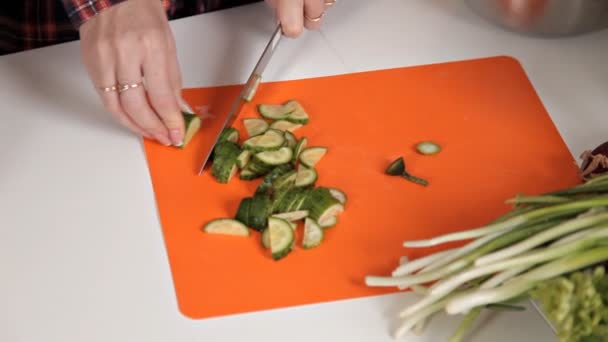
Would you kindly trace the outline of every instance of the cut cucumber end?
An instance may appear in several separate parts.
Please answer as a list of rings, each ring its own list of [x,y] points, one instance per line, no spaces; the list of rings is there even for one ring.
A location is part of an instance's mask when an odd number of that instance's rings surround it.
[[[330,228],[338,224],[338,216],[329,216],[325,221],[324,220],[322,225],[320,224],[321,227],[325,229],[328,228]]]
[[[391,162],[387,168],[386,167],[385,173],[392,176],[400,176],[404,173],[405,169],[405,163],[403,157],[399,157],[399,158]]]
[[[300,187],[313,186],[317,180],[318,176],[317,172],[312,168],[300,168],[297,173],[295,181],[295,185],[296,187]]]
[[[203,227],[203,231],[210,234],[216,234],[238,236],[249,236],[250,233],[248,228],[241,222],[234,219],[223,218],[221,219],[215,219],[208,223]]]
[[[309,117],[303,107],[297,100],[291,100],[286,103],[286,106],[291,107],[295,109],[284,119],[293,123],[304,125],[309,123]]]
[[[416,145],[416,149],[420,154],[427,155],[433,155],[438,153],[442,150],[441,149],[440,145],[430,141],[425,141],[421,142]]]
[[[304,226],[304,233],[302,243],[302,247],[306,249],[310,249],[316,247],[320,245],[324,238],[324,234],[323,230],[319,224],[310,218],[306,218]]]
[[[185,125],[185,133],[182,145],[178,147],[182,148],[181,149],[185,148],[195,135],[200,129],[201,125],[201,120],[198,115],[184,112],[181,113],[183,117]]]
[[[260,162],[262,165],[269,166],[276,166],[288,163],[293,158],[293,152],[291,148],[287,147],[281,147],[280,149],[273,151],[266,151],[257,153],[254,157],[255,160]]]
[[[336,188],[329,188],[329,190],[332,196],[336,199],[342,204],[345,205],[348,199],[347,195],[342,191]]]
[[[296,221],[301,220],[306,218],[309,214],[308,210],[299,210],[297,211],[281,213],[273,215],[273,217],[283,219],[289,221]]]

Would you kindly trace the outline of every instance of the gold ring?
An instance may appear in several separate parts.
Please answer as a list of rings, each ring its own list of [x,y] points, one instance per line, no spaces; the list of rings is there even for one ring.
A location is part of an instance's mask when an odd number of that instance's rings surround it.
[[[142,85],[144,83],[142,82],[138,82],[140,83],[126,84],[119,84],[118,87],[118,92],[121,93],[126,91],[130,89],[136,88]]]
[[[305,18],[310,21],[313,22],[317,22],[319,21],[324,17],[325,13],[326,12],[322,12],[319,16],[315,18],[311,18],[305,15]]]
[[[324,2],[326,6],[330,6],[334,5],[337,1],[338,0],[327,0]]]
[[[116,85],[112,85],[114,86],[106,87],[102,86],[98,87],[101,91],[106,92],[104,93],[115,91],[117,90],[117,86]]]

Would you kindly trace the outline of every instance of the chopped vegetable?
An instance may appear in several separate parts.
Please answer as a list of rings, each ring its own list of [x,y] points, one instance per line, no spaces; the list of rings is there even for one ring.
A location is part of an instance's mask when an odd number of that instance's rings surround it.
[[[243,148],[257,152],[276,150],[284,146],[285,142],[285,138],[283,134],[279,134],[272,130],[267,130],[264,134],[255,136],[247,139],[243,143]]]
[[[268,218],[271,212],[272,202],[269,196],[264,194],[258,194],[253,196],[248,217],[249,221],[249,225],[252,229],[256,230],[261,231],[266,228]]]
[[[247,227],[239,221],[231,219],[223,218],[221,219],[216,219],[208,223],[204,226],[203,231],[210,234],[217,234],[239,236],[249,236],[249,231]]]
[[[227,140],[218,144],[214,150],[214,158],[212,166],[212,175],[221,183],[228,183],[236,173],[237,169],[237,160],[241,152],[240,147],[236,144]]]
[[[273,217],[284,219],[290,221],[296,221],[301,220],[307,217],[309,213],[308,210],[297,210],[299,211],[287,212],[273,215]]]
[[[405,165],[403,157],[400,157],[390,163],[388,167],[386,168],[385,173],[392,176],[402,176],[405,171]]]
[[[429,141],[425,141],[418,143],[416,146],[416,150],[421,154],[427,155],[431,155],[439,153],[441,151],[441,147],[437,144]]]
[[[268,130],[269,126],[269,125],[265,120],[257,118],[247,118],[242,121],[249,137],[250,137],[256,136],[262,134]]]
[[[296,108],[292,106],[288,106],[281,104],[261,104],[257,106],[257,108],[260,115],[267,119],[274,120],[279,120],[287,118]]]
[[[308,115],[300,103],[295,100],[291,100],[286,103],[286,106],[290,108],[294,108],[293,112],[290,113],[285,119],[286,120],[298,124],[304,125],[309,123],[309,117]]]
[[[340,203],[344,205],[347,201],[347,195],[342,191],[338,189],[334,188],[329,188],[329,190],[332,196],[337,199]]]
[[[298,170],[295,181],[295,186],[298,187],[302,187],[313,186],[317,180],[318,176],[316,170],[312,169],[305,168],[303,169]]]
[[[234,143],[238,143],[239,137],[239,132],[235,129],[231,127],[227,127],[222,130],[218,139],[218,143],[224,142],[226,141]]]
[[[304,230],[304,234],[302,242],[302,247],[306,249],[310,249],[316,247],[321,244],[324,237],[324,233],[322,228],[320,227],[318,223],[308,217],[305,221]]]
[[[317,163],[325,156],[328,150],[326,147],[309,147],[302,150],[299,157],[300,162],[305,166],[309,168],[314,168]]]
[[[279,260],[287,256],[292,251],[295,239],[294,231],[288,221],[274,217],[268,218],[268,227],[271,253],[274,260]]]
[[[294,148],[294,159],[293,161],[295,162],[300,159],[299,158],[301,153],[307,146],[308,141],[306,137],[302,137],[297,143],[295,147]]]
[[[201,124],[201,120],[199,116],[195,114],[183,112],[182,113],[185,125],[185,133],[183,142],[180,148],[185,148],[186,146],[200,129]]]
[[[286,120],[278,120],[273,122],[270,126],[271,129],[274,129],[287,132],[293,132],[302,127],[302,125],[301,124],[297,124]]]
[[[580,175],[583,180],[589,180],[597,176],[608,172],[608,142],[605,142],[594,149],[590,151],[589,150],[585,151],[581,154],[581,158],[583,161],[580,167]]]

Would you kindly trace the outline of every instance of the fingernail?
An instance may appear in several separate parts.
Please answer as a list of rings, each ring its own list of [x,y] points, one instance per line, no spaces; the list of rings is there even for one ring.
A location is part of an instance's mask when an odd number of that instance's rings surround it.
[[[160,134],[156,134],[155,137],[156,140],[160,143],[166,146],[170,146],[171,145],[171,141],[164,135]]]
[[[183,139],[181,135],[180,130],[176,129],[171,129],[169,133],[170,136],[174,146],[175,146],[179,147],[183,145]]]
[[[179,103],[180,107],[181,110],[190,113],[194,113],[193,109],[190,106],[184,99],[180,97]]]

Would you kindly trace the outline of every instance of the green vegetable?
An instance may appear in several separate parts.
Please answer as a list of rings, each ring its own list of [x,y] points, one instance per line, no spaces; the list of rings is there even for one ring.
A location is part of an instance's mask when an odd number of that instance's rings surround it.
[[[269,125],[265,120],[257,118],[247,118],[243,120],[243,123],[249,137],[257,136],[258,135],[262,134],[268,130],[269,126]]]
[[[313,169],[309,169],[305,168],[297,171],[297,173],[294,186],[299,187],[304,187],[313,186],[317,180],[318,176],[317,172]]]
[[[297,143],[294,148],[294,159],[293,161],[295,162],[300,159],[299,158],[301,153],[307,146],[308,141],[306,137],[302,137]]]
[[[286,103],[287,107],[295,109],[285,118],[285,120],[298,124],[304,125],[309,123],[309,117],[308,115],[300,103],[295,100],[291,100]]]
[[[267,224],[267,220],[271,212],[272,205],[272,201],[268,195],[258,194],[253,197],[250,208],[249,215],[249,226],[253,229],[260,231],[266,228]]]
[[[241,152],[241,151],[238,145],[232,142],[226,140],[226,141],[221,142],[214,148],[214,158],[212,166],[212,174],[219,183],[228,183],[236,173],[237,169],[237,160]]]
[[[328,150],[326,147],[309,147],[305,148],[300,152],[299,157],[300,162],[305,166],[309,168],[314,168],[317,163],[325,156]]]
[[[239,132],[235,129],[231,127],[227,127],[222,130],[218,139],[218,144],[222,142],[227,142],[225,141],[231,142],[235,144],[238,143],[239,137]]]
[[[310,249],[316,247],[321,244],[324,237],[324,233],[322,228],[320,227],[318,223],[308,217],[305,221],[304,230],[304,234],[302,243],[302,247],[306,249]]]
[[[237,212],[235,216],[235,219],[247,226],[250,226],[250,215],[251,205],[253,201],[253,197],[247,197],[243,199],[242,199],[239,205]]]
[[[302,124],[298,124],[285,120],[278,120],[273,122],[270,126],[271,129],[274,129],[287,132],[293,132],[302,127]]]
[[[268,219],[269,241],[271,253],[274,260],[279,260],[287,256],[293,249],[295,238],[294,232],[288,221],[278,218],[272,217]]]
[[[402,176],[405,171],[405,165],[403,157],[400,157],[395,160],[391,162],[387,168],[386,167],[385,173],[392,176]]]
[[[245,169],[246,166],[249,162],[253,153],[252,151],[248,150],[244,150],[243,149],[237,158],[237,166],[241,169]]]
[[[185,148],[186,146],[200,129],[201,124],[201,120],[199,116],[195,114],[183,112],[182,113],[185,125],[185,133],[183,143],[179,148]]]
[[[254,160],[260,163],[265,166],[276,166],[286,164],[291,161],[293,156],[293,152],[291,148],[287,147],[283,147],[279,149],[274,151],[268,151],[260,152],[254,155]]]
[[[203,231],[210,234],[232,235],[235,236],[249,236],[249,231],[245,225],[238,221],[232,219],[222,218],[220,219],[215,219],[208,223],[203,227]]]

